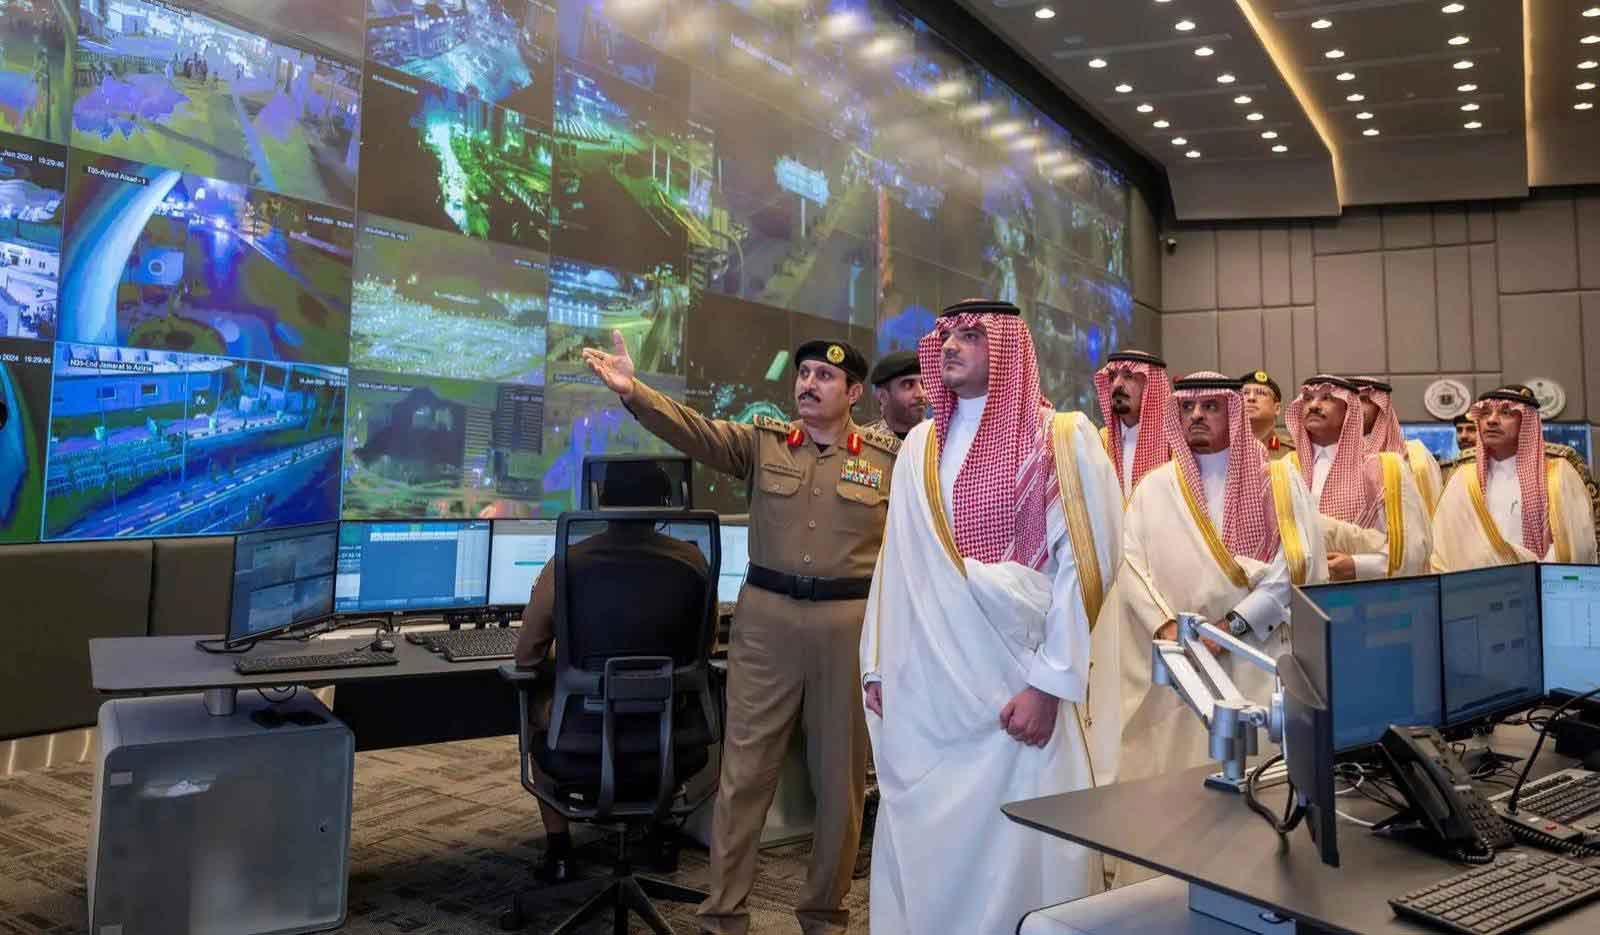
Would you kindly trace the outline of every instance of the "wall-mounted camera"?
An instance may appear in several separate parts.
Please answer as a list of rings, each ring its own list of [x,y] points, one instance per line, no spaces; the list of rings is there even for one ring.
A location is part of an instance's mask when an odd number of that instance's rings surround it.
[[[1170,255],[1176,253],[1180,242],[1174,237],[1168,236],[1163,239],[1163,244],[1167,253]]]

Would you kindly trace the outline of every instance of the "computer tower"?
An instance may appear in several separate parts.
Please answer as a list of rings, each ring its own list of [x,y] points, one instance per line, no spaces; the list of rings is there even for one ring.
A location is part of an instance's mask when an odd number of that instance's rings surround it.
[[[354,745],[352,732],[307,691],[274,706],[254,693],[239,696],[233,716],[211,717],[198,694],[112,700],[101,706],[87,871],[90,935],[282,935],[327,930],[341,925],[346,915]]]

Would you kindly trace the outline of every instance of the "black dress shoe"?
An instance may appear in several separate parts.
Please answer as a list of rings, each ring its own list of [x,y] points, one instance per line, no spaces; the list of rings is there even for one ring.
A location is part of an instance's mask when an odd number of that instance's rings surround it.
[[[578,878],[577,864],[572,854],[554,855],[547,852],[533,871],[534,878],[548,885],[557,885],[571,882]]]

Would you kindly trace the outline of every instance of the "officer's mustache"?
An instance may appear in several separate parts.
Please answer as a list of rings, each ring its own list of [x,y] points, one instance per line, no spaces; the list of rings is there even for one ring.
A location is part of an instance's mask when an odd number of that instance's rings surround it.
[[[801,393],[798,399],[802,400],[806,400],[808,399],[815,402],[820,402],[820,398],[815,394],[810,391],[806,391]]]

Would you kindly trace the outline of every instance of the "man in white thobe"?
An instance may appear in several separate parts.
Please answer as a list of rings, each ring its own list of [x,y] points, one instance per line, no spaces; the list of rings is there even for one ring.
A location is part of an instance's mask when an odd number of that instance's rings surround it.
[[[1015,307],[1007,303],[969,300],[946,309],[919,348],[928,394],[935,418],[911,429],[895,467],[886,537],[867,606],[861,653],[864,694],[881,794],[872,861],[870,918],[873,935],[1010,935],[1027,911],[1089,894],[1104,884],[1100,861],[1093,852],[1012,824],[999,811],[1006,802],[1086,788],[1094,783],[1080,709],[1090,688],[1090,630],[1115,566],[1122,511],[1116,475],[1089,422],[1080,413],[1054,414],[1040,396],[1035,350]]]
[[[1164,359],[1134,348],[1109,354],[1106,363],[1093,377],[1103,420],[1100,437],[1117,473],[1125,504],[1141,480],[1170,457],[1170,445],[1178,441],[1165,436],[1169,424],[1168,411],[1172,405],[1171,382]]]
[[[1432,546],[1429,511],[1412,472],[1402,455],[1391,451],[1367,452],[1359,387],[1348,379],[1321,373],[1306,380],[1285,416],[1297,449],[1291,460],[1317,502],[1331,580],[1351,580],[1426,574]]]
[[[1526,386],[1510,385],[1482,394],[1470,412],[1477,426],[1477,458],[1453,473],[1435,514],[1434,570],[1443,572],[1535,561],[1590,564],[1597,562],[1594,523],[1588,491],[1577,471],[1562,457],[1546,456],[1537,399]]]
[[[1406,439],[1393,406],[1393,385],[1369,376],[1358,376],[1350,379],[1358,388],[1362,411],[1366,453],[1370,455],[1391,452],[1403,458],[1412,474],[1429,516],[1433,514],[1443,490],[1442,473],[1439,462],[1421,441]]]
[[[1124,520],[1124,554],[1096,632],[1112,628],[1118,643],[1115,657],[1096,656],[1097,668],[1118,672],[1118,691],[1091,695],[1091,733],[1096,753],[1108,746],[1106,736],[1119,739],[1116,762],[1095,761],[1098,780],[1130,781],[1209,763],[1206,729],[1171,689],[1151,685],[1152,639],[1174,639],[1177,615],[1188,611],[1231,630],[1274,658],[1287,650],[1287,619],[1291,584],[1317,583],[1327,579],[1314,502],[1287,460],[1269,462],[1264,449],[1249,430],[1238,381],[1205,371],[1176,382],[1171,436],[1179,439],[1170,462],[1152,471],[1135,492]],[[1244,694],[1262,704],[1270,702],[1271,676],[1223,654],[1221,662]]]

